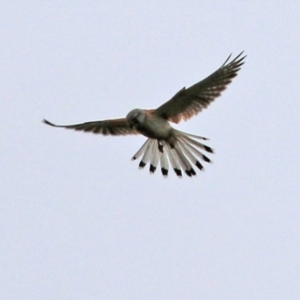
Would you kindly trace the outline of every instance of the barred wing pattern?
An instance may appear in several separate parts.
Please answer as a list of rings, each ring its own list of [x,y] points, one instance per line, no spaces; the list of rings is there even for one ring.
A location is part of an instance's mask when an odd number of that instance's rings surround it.
[[[243,51],[239,55],[230,62],[228,62],[231,56],[231,54],[219,69],[203,80],[188,88],[189,89],[183,88],[168,101],[156,109],[153,113],[162,117],[172,122],[177,123],[181,121],[182,119],[186,121],[193,116],[199,113],[202,109],[207,107],[216,98],[220,96],[222,91],[226,89],[227,86],[237,74],[244,62],[245,56],[242,57]]]
[[[76,130],[77,131],[91,132],[97,134],[108,135],[112,135],[116,136],[121,135],[126,135],[139,134],[135,129],[131,129],[128,125],[124,117],[119,119],[115,119],[99,121],[85,122],[85,123],[70,125],[57,125],[50,122],[49,121],[44,119],[43,122],[48,125],[55,127],[57,127]]]

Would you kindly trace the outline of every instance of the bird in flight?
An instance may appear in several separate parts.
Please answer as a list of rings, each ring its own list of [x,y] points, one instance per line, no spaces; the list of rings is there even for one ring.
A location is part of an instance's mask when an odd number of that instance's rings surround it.
[[[195,166],[201,171],[205,169],[200,161],[211,162],[211,160],[201,152],[213,153],[213,149],[199,141],[203,140],[207,140],[207,138],[183,132],[172,127],[169,122],[178,123],[182,120],[187,120],[200,112],[205,108],[216,98],[221,95],[222,92],[237,74],[244,62],[245,57],[242,52],[237,57],[230,61],[231,54],[221,67],[209,76],[203,80],[186,89],[185,87],[178,91],[171,99],[155,109],[134,109],[127,114],[126,118],[112,119],[88,122],[72,125],[56,125],[44,119],[44,123],[51,126],[105,135],[114,135],[112,136],[142,134],[148,138],[132,159],[135,160],[141,157],[139,167],[144,168],[148,162],[150,165],[150,173],[154,173],[159,163],[163,177],[167,177],[170,164],[178,177],[182,177],[183,171],[190,177],[196,175]]]

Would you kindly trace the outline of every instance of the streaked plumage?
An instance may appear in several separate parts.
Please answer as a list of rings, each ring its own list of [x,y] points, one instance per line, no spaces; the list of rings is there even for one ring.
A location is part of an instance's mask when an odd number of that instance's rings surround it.
[[[188,88],[184,88],[179,91],[168,101],[156,109],[151,110],[135,109],[129,112],[126,118],[115,119],[82,123],[73,125],[56,125],[44,119],[43,123],[53,126],[105,135],[119,135],[142,134],[148,138],[132,159],[135,160],[142,157],[138,167],[143,168],[150,162],[150,172],[154,173],[158,165],[160,164],[162,175],[167,177],[170,164],[177,175],[181,178],[183,170],[190,177],[196,175],[193,164],[200,170],[205,170],[200,161],[210,162],[212,161],[199,150],[213,154],[213,149],[203,144],[198,140],[207,140],[206,138],[182,132],[171,127],[170,122],[178,123],[182,120],[187,120],[201,111],[205,108],[216,98],[221,95],[222,92],[237,74],[244,62],[245,57],[242,52],[236,58],[229,62],[231,55],[219,69],[203,80]]]

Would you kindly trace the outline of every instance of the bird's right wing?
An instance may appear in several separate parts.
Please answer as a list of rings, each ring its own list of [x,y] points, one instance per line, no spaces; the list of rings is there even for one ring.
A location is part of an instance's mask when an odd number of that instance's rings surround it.
[[[121,118],[119,119],[115,119],[99,121],[85,122],[85,123],[70,125],[57,125],[44,119],[43,122],[48,125],[55,127],[57,127],[76,130],[77,131],[91,132],[97,134],[108,135],[112,135],[116,136],[120,135],[124,135],[139,134],[135,129],[131,129],[128,125],[125,118]]]

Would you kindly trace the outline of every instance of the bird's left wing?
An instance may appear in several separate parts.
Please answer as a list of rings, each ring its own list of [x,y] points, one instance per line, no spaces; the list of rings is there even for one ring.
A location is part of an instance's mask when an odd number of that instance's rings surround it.
[[[153,111],[153,113],[172,122],[177,123],[182,120],[186,120],[199,113],[202,109],[207,107],[214,99],[221,95],[221,92],[226,89],[227,86],[237,74],[244,62],[245,56],[242,56],[243,52],[230,62],[228,62],[231,56],[230,56],[220,68],[203,80],[188,88],[189,89],[183,88],[168,101]]]
[[[43,122],[48,125],[55,127],[57,127],[69,129],[73,129],[78,131],[91,132],[96,134],[109,135],[116,135],[114,136],[123,135],[137,134],[139,133],[135,130],[130,128],[127,123],[125,118],[121,118],[119,119],[115,119],[99,121],[85,122],[85,123],[70,125],[57,125],[50,122],[44,119]]]

